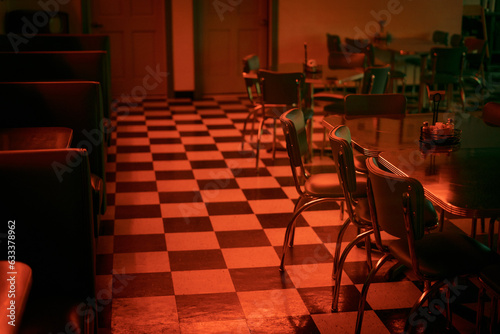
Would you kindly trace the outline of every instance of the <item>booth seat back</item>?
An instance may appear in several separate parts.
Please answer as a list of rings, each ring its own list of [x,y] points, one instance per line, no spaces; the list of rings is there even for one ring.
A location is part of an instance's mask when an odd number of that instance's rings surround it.
[[[103,115],[106,119],[110,119],[111,96],[110,83],[107,66],[107,53],[104,51],[39,51],[35,52],[0,52],[0,82],[17,82],[44,81],[98,81],[101,85],[103,100]]]
[[[104,200],[102,212],[106,209],[105,203],[106,193],[105,188],[106,180],[105,176],[106,146],[105,139],[107,130],[102,121],[102,108],[100,84],[96,82],[73,81],[71,82],[22,82],[0,83],[0,127],[8,128],[23,127],[36,127],[59,126],[73,129],[72,147],[86,148],[88,152],[91,171],[102,179],[104,188],[103,194]]]
[[[108,35],[96,34],[37,34],[33,36],[27,36],[20,34],[14,34],[13,33],[6,35],[0,35],[0,51],[8,52],[31,51],[105,51],[109,53],[110,49],[110,41]]]
[[[87,300],[95,299],[95,244],[93,222],[89,162],[85,149],[70,149],[19,151],[0,151],[0,183],[2,187],[2,198],[0,202],[0,233],[15,236],[15,260],[26,264],[32,268],[32,285],[23,322],[33,333],[64,332],[69,320],[73,326],[81,326],[85,317],[95,305]],[[7,238],[2,238],[0,260],[7,260]],[[63,167],[72,169],[61,177],[55,169]],[[29,332],[21,329],[20,333]]]

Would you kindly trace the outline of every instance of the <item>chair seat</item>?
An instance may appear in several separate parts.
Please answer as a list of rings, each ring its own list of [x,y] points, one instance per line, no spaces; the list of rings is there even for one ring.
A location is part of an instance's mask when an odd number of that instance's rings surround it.
[[[415,242],[415,247],[419,260],[419,268],[423,275],[430,279],[441,279],[460,275],[477,273],[493,261],[498,255],[490,250],[489,248],[464,234],[458,233],[441,233],[431,233],[424,238]],[[389,243],[389,251],[396,256],[400,263],[410,268],[412,267],[411,257],[408,251],[406,240],[399,239]]]
[[[367,174],[368,172],[368,170],[366,166],[366,162],[367,156],[366,156],[362,154],[354,154],[354,163],[356,171]]]
[[[308,180],[304,186],[306,193],[313,196],[318,197],[343,197],[344,195],[342,188],[339,182],[339,179],[336,173],[319,173],[317,174],[313,174]],[[357,179],[357,188],[356,193],[358,198],[366,197],[366,185],[367,179],[365,175],[360,175]]]
[[[321,92],[314,94],[314,96],[313,96],[315,100],[324,101],[329,101],[344,100],[345,95],[340,93],[326,92]]]
[[[334,173],[319,173],[311,175],[307,181],[304,186],[305,192],[310,195],[317,197],[343,197],[343,191],[338,179],[337,175]]]

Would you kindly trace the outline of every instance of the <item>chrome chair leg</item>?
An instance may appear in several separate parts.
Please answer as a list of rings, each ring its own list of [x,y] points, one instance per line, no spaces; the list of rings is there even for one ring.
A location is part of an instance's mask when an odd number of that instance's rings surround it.
[[[419,299],[413,306],[409,314],[410,314],[408,318],[406,319],[404,328],[404,332],[407,333],[409,328],[411,319],[414,314],[417,314],[417,310],[422,306],[425,301],[442,287],[445,283],[444,281],[440,281],[435,283],[428,289],[426,289]]]
[[[332,312],[338,312],[338,301],[340,292],[342,273],[343,269],[343,265],[349,253],[354,246],[360,241],[371,235],[375,231],[369,230],[360,234],[353,240],[352,240],[344,250],[341,257],[338,261],[337,270],[335,275],[336,279],[334,288],[332,304]]]
[[[335,247],[335,251],[333,261],[333,266],[332,279],[336,279],[337,272],[338,266],[338,261],[340,257],[341,245],[345,232],[350,223],[351,223],[350,218],[347,218],[344,222],[341,228],[337,237],[337,239]]]
[[[367,294],[371,283],[376,274],[383,265],[383,264],[394,257],[390,254],[386,254],[381,258],[379,260],[374,268],[370,272],[363,286],[361,293],[357,316],[356,323],[355,333],[357,334],[361,333],[361,329],[366,301]]]

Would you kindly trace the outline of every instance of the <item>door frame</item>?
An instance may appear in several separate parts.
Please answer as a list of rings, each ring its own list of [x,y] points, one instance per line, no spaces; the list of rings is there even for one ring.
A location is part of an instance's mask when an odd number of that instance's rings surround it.
[[[174,98],[174,89],[173,66],[173,45],[172,22],[172,5],[171,0],[164,0],[165,16],[165,29],[166,61],[166,67],[168,74],[166,78],[167,82],[167,90],[166,94],[168,98]],[[92,21],[92,2],[97,0],[81,0],[82,26],[82,31],[84,34],[88,34],[92,33],[91,25]]]
[[[201,99],[203,96],[202,88],[203,84],[202,71],[201,72],[203,59],[202,54],[202,22],[203,18],[201,14],[201,4],[199,0],[193,0],[193,10],[194,54],[194,63],[195,83],[194,99]],[[278,0],[268,0],[268,22],[267,62],[272,70],[277,67],[278,51],[277,43],[278,29]]]

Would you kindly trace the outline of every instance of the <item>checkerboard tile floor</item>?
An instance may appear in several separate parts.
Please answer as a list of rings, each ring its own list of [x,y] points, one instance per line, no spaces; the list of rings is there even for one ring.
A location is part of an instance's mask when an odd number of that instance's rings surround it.
[[[288,258],[286,270],[282,275],[278,269],[284,232],[293,210],[296,194],[286,152],[279,151],[274,162],[265,148],[272,142],[268,133],[264,138],[259,174],[255,170],[254,138],[247,137],[241,150],[241,131],[249,106],[246,97],[231,95],[196,101],[184,99],[148,99],[137,105],[120,107],[112,119],[116,128],[108,155],[107,171],[108,209],[102,220],[101,235],[98,240],[97,279],[99,333],[353,333],[361,286],[367,274],[364,250],[355,248],[348,258],[343,274],[339,312],[330,312],[333,282],[331,278],[332,260],[336,237],[341,224],[338,206],[334,204],[306,211],[298,222],[295,245]],[[423,288],[406,273],[396,282],[386,282],[383,271],[370,289],[363,327],[363,333],[400,333],[410,307]],[[454,307],[454,327],[450,333],[472,333],[477,288],[472,284],[460,296]],[[443,317],[426,316],[427,333],[442,333],[445,329]],[[312,165],[317,170],[331,169],[333,161],[327,156],[314,158]],[[322,144],[322,130],[319,116],[314,125],[315,149]],[[355,236],[355,229],[349,229],[344,240]],[[280,135],[280,145],[284,148],[284,137]]]

